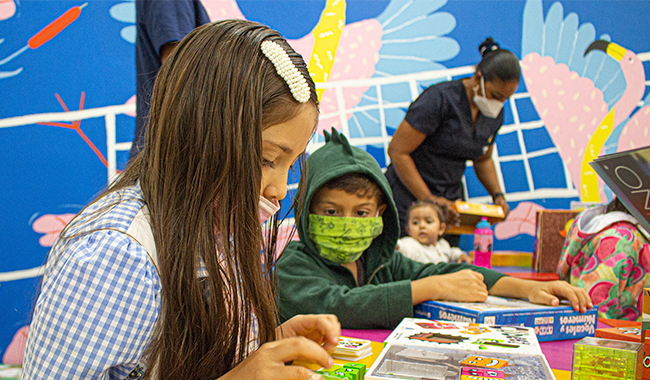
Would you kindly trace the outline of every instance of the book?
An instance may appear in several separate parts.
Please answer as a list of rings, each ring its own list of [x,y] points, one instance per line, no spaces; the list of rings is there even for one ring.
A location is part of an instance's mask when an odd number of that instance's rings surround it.
[[[632,215],[639,221],[641,225],[646,231],[650,232],[650,147],[643,148],[601,156],[589,163],[596,172],[612,190],[625,206]]]
[[[501,206],[484,204],[470,203],[462,201],[457,201],[453,203],[453,210],[459,214],[460,220],[460,226],[447,225],[446,233],[453,234],[473,234],[476,228],[477,223],[480,222],[482,217],[486,217],[489,223],[492,225],[505,219],[505,214]]]
[[[572,307],[565,302],[556,307],[534,304],[523,300],[511,299],[489,296],[484,303],[475,303],[436,301],[427,301],[416,306],[414,310],[414,316],[427,319],[482,323],[493,325],[504,325],[532,327],[539,342],[580,338],[594,335],[597,324],[598,307],[593,308],[584,313],[574,311]]]

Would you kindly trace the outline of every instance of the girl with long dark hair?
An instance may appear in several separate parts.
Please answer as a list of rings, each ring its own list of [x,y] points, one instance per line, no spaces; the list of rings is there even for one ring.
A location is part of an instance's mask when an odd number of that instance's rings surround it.
[[[301,157],[318,121],[318,99],[304,61],[277,32],[254,22],[228,20],[199,27],[182,40],[164,63],[154,86],[144,150],[108,189],[69,223],[50,253],[29,335],[22,375],[24,379],[108,379],[140,378],[163,379],[310,379],[319,377],[305,368],[285,365],[295,359],[308,359],[329,367],[333,361],[327,352],[335,346],[341,328],[335,316],[299,316],[279,326],[274,301],[275,280],[273,270],[278,220],[272,216],[285,196],[288,171]],[[263,236],[260,222],[270,216],[268,233]]]

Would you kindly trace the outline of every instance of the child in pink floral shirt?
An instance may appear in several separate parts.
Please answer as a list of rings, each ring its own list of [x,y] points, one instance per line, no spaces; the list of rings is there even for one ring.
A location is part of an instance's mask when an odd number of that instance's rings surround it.
[[[650,245],[647,232],[640,226],[638,221],[628,213],[617,198],[608,205],[589,208],[578,215],[569,229],[558,267],[560,278],[586,290],[595,305],[599,305],[599,316],[605,318],[631,320],[640,320],[642,313],[642,298],[643,288],[650,285]]]

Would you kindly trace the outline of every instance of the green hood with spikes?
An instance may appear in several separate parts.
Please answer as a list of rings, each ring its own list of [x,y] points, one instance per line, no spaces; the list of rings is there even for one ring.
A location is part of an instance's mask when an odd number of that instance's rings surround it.
[[[300,240],[307,247],[309,252],[318,255],[318,247],[309,237],[309,206],[315,193],[320,188],[329,181],[349,173],[364,173],[374,180],[384,194],[384,198],[388,204],[386,209],[382,216],[384,226],[382,234],[376,238],[366,252],[373,252],[372,256],[368,258],[368,269],[372,270],[377,266],[386,261],[393,255],[399,235],[399,224],[396,207],[393,201],[391,190],[381,168],[375,159],[367,152],[359,148],[350,145],[345,136],[333,128],[331,133],[324,131],[326,144],[316,150],[308,159],[308,174],[305,204],[299,219],[299,223],[297,227]]]
[[[398,239],[399,230],[397,214],[389,186],[380,167],[373,157],[361,149],[350,146],[346,138],[335,130],[330,133],[325,133],[326,143],[308,158],[306,202],[298,223],[299,241],[291,241],[277,262],[278,285],[276,300],[281,323],[298,314],[336,314],[343,328],[394,328],[404,317],[413,317],[412,281],[439,274],[449,273],[465,269],[472,269],[484,275],[488,290],[502,275],[486,269],[455,263],[425,264],[410,260],[394,250]],[[353,172],[364,173],[374,179],[384,194],[388,205],[382,216],[384,226],[383,231],[363,254],[360,261],[363,265],[362,277],[357,279],[348,267],[335,263],[320,256],[318,247],[309,237],[309,206],[316,191],[331,179]],[[357,276],[361,273],[357,264]]]

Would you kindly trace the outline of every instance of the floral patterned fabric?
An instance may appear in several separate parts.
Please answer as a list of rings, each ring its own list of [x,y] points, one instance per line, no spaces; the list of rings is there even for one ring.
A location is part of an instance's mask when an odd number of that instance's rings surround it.
[[[631,320],[640,320],[642,312],[642,298],[643,288],[650,285],[650,249],[649,242],[634,224],[624,221],[614,223],[594,233],[586,233],[580,230],[580,213],[569,229],[558,267],[560,278],[569,282],[573,285],[586,289],[595,305],[599,305],[599,317],[605,318]]]

